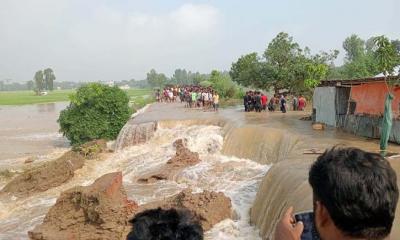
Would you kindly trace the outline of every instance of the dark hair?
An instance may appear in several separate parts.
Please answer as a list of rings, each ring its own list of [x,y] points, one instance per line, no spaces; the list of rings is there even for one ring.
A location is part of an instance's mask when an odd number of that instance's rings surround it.
[[[371,239],[382,239],[390,234],[395,214],[396,207],[399,195],[396,174],[387,160],[380,155],[375,153],[371,153],[355,148],[333,148],[322,154],[312,166],[309,173],[309,182],[313,189],[314,199],[320,201],[327,209],[335,225],[346,235],[352,237]]]
[[[136,215],[130,222],[133,226],[131,232],[127,235],[127,240],[203,240],[203,230],[199,223],[194,218],[192,214],[188,210],[180,209],[178,210],[174,209],[164,210],[159,208],[145,211]]]

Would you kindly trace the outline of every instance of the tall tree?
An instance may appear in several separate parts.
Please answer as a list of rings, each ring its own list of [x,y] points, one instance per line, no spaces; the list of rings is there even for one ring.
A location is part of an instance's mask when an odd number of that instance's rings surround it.
[[[346,59],[351,62],[352,61],[356,60],[364,56],[365,50],[365,41],[355,34],[354,34],[347,38],[346,38],[344,42],[343,43],[343,48],[345,49],[346,53]]]
[[[236,82],[244,86],[250,86],[254,87],[267,89],[269,86],[266,78],[263,78],[262,74],[262,70],[263,64],[260,60],[257,54],[255,52],[240,57],[237,61],[232,64],[231,69],[229,73],[232,79]]]
[[[43,73],[44,73],[44,77],[45,89],[52,91],[54,87],[54,81],[56,78],[52,69],[50,68],[46,68],[48,69],[45,69]]]
[[[44,71],[40,70],[36,72],[34,77],[35,87],[35,92],[36,92],[38,96],[44,89],[45,84],[44,83],[43,72]]]
[[[172,83],[181,85],[185,84],[189,84],[189,73],[184,69],[176,69],[172,77],[171,76],[171,81]]]
[[[296,77],[294,69],[296,64],[298,63],[298,59],[301,55],[302,51],[297,43],[293,41],[293,38],[286,33],[281,32],[269,43],[268,48],[264,51],[264,56],[274,75],[271,80],[271,84],[274,88],[275,92],[293,85],[296,80]]]
[[[164,74],[160,73],[161,74],[157,73],[154,69],[151,69],[149,73],[147,73],[147,78],[146,78],[148,82],[152,87],[156,87],[161,88],[163,87],[167,80],[167,78]]]
[[[354,34],[344,40],[343,47],[346,52],[346,59],[345,63],[343,67],[343,77],[349,79],[355,78],[359,78],[372,77],[379,73],[379,71],[377,68],[377,64],[374,57],[374,53],[375,45],[374,41],[375,37],[372,37],[365,41],[356,35]]]
[[[192,83],[197,85],[206,80],[207,80],[207,76],[204,74],[200,74],[199,72],[195,72],[197,73],[192,74]]]
[[[378,66],[378,68],[384,75],[386,77],[394,75],[397,75],[397,73],[394,73],[394,69],[398,63],[399,56],[400,54],[398,53],[396,48],[394,44],[392,44],[388,38],[384,36],[380,36],[375,38],[375,43],[377,47],[376,46],[375,56]]]

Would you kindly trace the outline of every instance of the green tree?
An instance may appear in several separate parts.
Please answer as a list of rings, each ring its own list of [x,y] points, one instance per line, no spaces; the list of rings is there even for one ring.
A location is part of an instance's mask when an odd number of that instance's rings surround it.
[[[391,41],[392,45],[394,45],[395,48],[398,54],[399,53],[400,55],[400,40],[396,39],[398,40],[393,40]]]
[[[237,87],[230,77],[228,73],[223,73],[216,70],[212,70],[209,80],[213,88],[213,89],[217,91],[221,98],[230,98],[234,97],[236,93]]]
[[[130,117],[131,111],[128,105],[129,101],[127,94],[116,86],[112,87],[97,83],[90,83],[79,88],[76,93],[70,96],[70,104],[65,110],[61,111],[58,121],[60,125],[60,132],[69,139],[72,145],[76,146],[95,139],[104,139],[111,140],[117,137],[121,129]]]
[[[268,89],[272,88],[277,92],[283,88],[291,92],[310,92],[310,87],[317,84],[322,78],[326,78],[327,74],[326,72],[317,78],[312,70],[317,69],[327,69],[334,68],[334,61],[340,52],[336,50],[329,52],[321,52],[312,56],[310,49],[306,47],[303,51],[298,44],[293,39],[293,38],[286,33],[280,32],[269,44],[263,55],[263,58],[259,58],[256,53],[251,53],[240,57],[237,61],[232,64],[230,75],[234,81],[244,86],[247,86],[264,89]],[[314,80],[314,84],[311,84],[311,79]]]
[[[346,53],[346,57],[347,61],[351,62],[356,60],[364,56],[365,52],[365,41],[355,34],[354,34],[349,37],[347,37],[343,43],[343,48],[345,49]]]
[[[231,69],[229,73],[233,81],[244,86],[250,86],[258,88],[262,88],[266,89],[268,86],[267,79],[263,77],[263,67],[265,64],[261,62],[257,54],[255,52],[240,57],[237,61],[232,64]]]
[[[54,81],[56,78],[52,69],[50,68],[48,68],[43,71],[44,77],[45,89],[52,91],[54,87]]]
[[[394,44],[392,44],[388,38],[384,36],[380,36],[375,38],[375,41],[374,41],[376,45],[375,56],[377,63],[379,71],[383,73],[385,77],[385,78],[389,76],[397,75],[397,73],[394,73],[394,69],[398,63],[399,58],[399,54]]]
[[[297,43],[293,41],[293,38],[286,33],[280,32],[271,42],[268,46],[264,53],[264,56],[269,67],[267,67],[273,74],[271,79],[270,77],[270,85],[274,87],[275,92],[293,85],[296,80],[296,75],[294,71],[295,65],[299,63],[298,59],[301,55],[302,51]]]
[[[150,85],[150,86],[155,87],[162,88],[165,84],[167,80],[167,78],[164,74],[160,73],[161,74],[157,73],[154,69],[151,69],[149,73],[147,73],[147,80]]]
[[[198,72],[197,72],[193,74],[192,79],[192,83],[197,85],[201,83],[202,82],[207,80],[207,78],[205,74],[201,74]]]
[[[184,85],[182,84],[187,84],[189,83],[189,79],[188,72],[184,69],[176,69],[172,77],[171,78],[171,82],[173,82],[175,84]]]
[[[36,72],[34,77],[35,87],[35,91],[38,96],[44,89],[45,84],[44,83],[43,72],[44,71],[40,70]]]
[[[313,89],[318,86],[321,82],[322,79],[325,79],[328,72],[328,66],[325,64],[318,63],[316,64],[308,64],[306,67],[308,77],[305,79],[305,87],[310,88],[308,89]]]

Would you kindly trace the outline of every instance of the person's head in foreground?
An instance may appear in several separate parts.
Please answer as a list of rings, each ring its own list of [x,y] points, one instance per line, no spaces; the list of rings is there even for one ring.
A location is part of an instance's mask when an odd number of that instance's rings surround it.
[[[132,225],[132,231],[127,235],[127,240],[203,240],[203,230],[199,223],[194,218],[192,214],[188,210],[180,209],[174,209],[164,210],[160,208],[145,211],[136,215],[130,222]]]
[[[397,184],[396,174],[386,159],[375,153],[371,153],[355,148],[334,148],[323,153],[312,166],[309,172],[309,182],[313,190],[314,220],[316,229],[322,240],[351,240],[355,239],[378,240],[384,239],[390,235],[394,219],[396,207],[399,195]],[[285,240],[300,239],[304,225],[300,222],[296,224],[292,216],[293,212],[292,206],[285,214],[277,226],[275,233],[275,240]]]

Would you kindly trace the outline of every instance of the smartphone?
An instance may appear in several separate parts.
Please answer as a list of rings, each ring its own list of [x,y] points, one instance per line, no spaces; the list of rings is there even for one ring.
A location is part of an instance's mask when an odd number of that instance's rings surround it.
[[[301,236],[301,240],[320,240],[320,238],[318,233],[316,230],[314,222],[314,216],[313,212],[301,212],[303,213],[299,213],[295,214],[295,218],[296,222],[301,221],[303,222],[304,228],[303,232]]]

